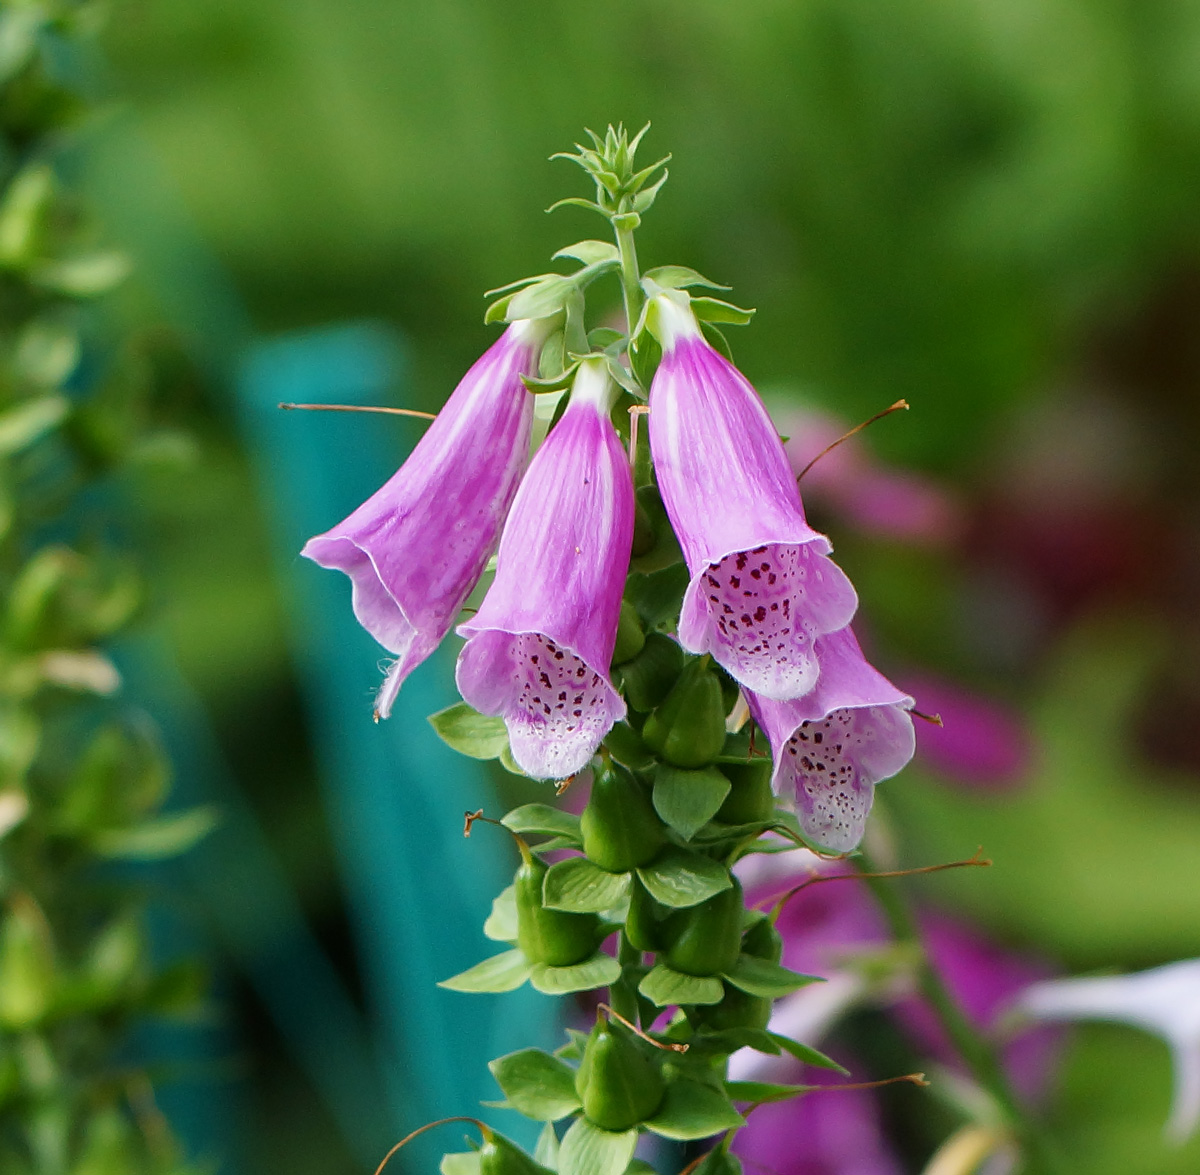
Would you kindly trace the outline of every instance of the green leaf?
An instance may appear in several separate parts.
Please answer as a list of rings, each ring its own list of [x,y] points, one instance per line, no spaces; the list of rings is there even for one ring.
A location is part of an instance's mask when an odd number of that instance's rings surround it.
[[[632,1157],[638,1138],[638,1131],[633,1129],[618,1133],[604,1130],[581,1117],[573,1123],[562,1140],[558,1166],[559,1175],[623,1175]]]
[[[714,349],[731,363],[733,363],[732,349],[724,333],[713,323],[700,320],[699,324],[704,337]]]
[[[91,840],[97,854],[112,859],[135,860],[156,860],[179,855],[191,848],[212,831],[219,822],[219,814],[216,808],[202,805],[182,812],[159,817],[128,828],[106,830],[98,833]]]
[[[621,904],[627,898],[631,877],[629,873],[611,873],[601,868],[586,857],[573,857],[552,865],[543,880],[543,900],[545,905],[553,909],[583,913],[607,911]]]
[[[506,992],[516,989],[530,977],[530,965],[522,952],[514,949],[492,957],[438,984],[438,986],[454,991],[474,993],[493,992]]]
[[[557,967],[539,964],[533,966],[530,978],[534,988],[543,994],[552,995],[561,995],[609,986],[620,977],[621,967],[615,958],[598,951],[593,956],[581,963],[569,966]]]
[[[46,388],[58,387],[73,372],[78,363],[81,348],[78,333],[64,324],[44,319],[36,319],[26,326],[19,337],[14,358],[17,369],[21,377]]]
[[[132,263],[124,253],[109,250],[41,264],[37,267],[32,276],[39,285],[65,295],[84,298],[97,296],[112,289],[126,278],[132,269]]]
[[[501,818],[501,824],[518,834],[542,834],[564,837],[581,844],[580,818],[576,815],[548,804],[530,803],[514,809]]]
[[[589,1038],[589,1034],[570,1027],[567,1027],[566,1032],[569,1039],[566,1043],[555,1050],[554,1055],[562,1059],[578,1061],[582,1059],[587,1042]]]
[[[724,974],[724,978],[735,987],[751,995],[772,999],[780,998],[808,984],[823,981],[818,977],[800,974],[769,960],[741,954],[730,972]]]
[[[23,402],[0,413],[0,456],[7,457],[13,456],[35,442],[63,421],[69,411],[69,403],[63,396],[51,395]]]
[[[441,1175],[480,1175],[481,1156],[476,1152],[471,1151],[467,1152],[451,1153],[443,1155],[439,1168]]]
[[[723,301],[708,297],[693,297],[691,301],[691,309],[699,321],[711,323],[722,323],[738,325],[746,325],[751,321],[756,311],[752,309],[744,309]]]
[[[728,290],[732,288],[713,282],[689,267],[676,265],[668,265],[649,269],[643,275],[643,281],[648,279],[661,287],[677,289],[701,286],[718,290]]]
[[[727,869],[717,861],[682,848],[670,847],[648,865],[637,870],[642,882],[653,897],[662,904],[675,908],[686,908],[697,904],[730,887],[731,880]]]
[[[759,1104],[782,1101],[810,1092],[813,1087],[808,1085],[796,1085],[749,1081],[726,1081],[726,1092],[731,1100]]]
[[[489,1068],[511,1105],[524,1115],[537,1121],[550,1122],[560,1119],[580,1108],[580,1100],[575,1089],[575,1071],[559,1059],[539,1049],[527,1048],[490,1061]]]
[[[559,1161],[560,1145],[553,1123],[547,1122],[540,1133],[533,1156],[535,1161],[552,1170],[557,1170]]]
[[[653,789],[653,804],[659,816],[686,841],[715,816],[731,789],[731,784],[723,774],[713,767],[696,770],[684,770],[663,762],[657,767]]]
[[[777,1046],[805,1064],[833,1071],[848,1076],[849,1070],[816,1049],[780,1034],[766,1033]]]
[[[643,978],[638,987],[639,993],[658,1007],[677,1005],[711,1005],[720,1003],[724,996],[724,986],[716,976],[699,977],[679,972],[659,962]]]
[[[638,192],[633,199],[633,206],[634,212],[640,215],[649,209],[653,204],[659,192],[669,177],[669,171],[664,171],[663,175],[652,185]]]
[[[700,1164],[691,1175],[743,1175],[743,1167],[739,1158],[718,1145],[706,1155]]]
[[[493,900],[491,912],[485,922],[483,929],[485,936],[494,941],[512,943],[516,943],[518,931],[515,889],[513,885],[509,885]]]
[[[773,1038],[773,1034],[761,1029],[746,1027],[740,1027],[715,1031],[706,1030],[690,1039],[692,1051],[698,1053],[702,1051],[731,1054],[744,1047],[749,1047],[766,1054],[778,1056],[783,1051]]]
[[[430,716],[428,720],[442,741],[459,753],[478,760],[496,759],[508,746],[508,734],[502,717],[482,716],[465,702],[459,702]]]
[[[526,318],[544,318],[561,312],[575,287],[571,279],[554,274],[528,286],[513,296],[507,306],[505,317],[508,322]]]
[[[590,239],[581,241],[561,249],[553,254],[553,258],[569,257],[580,261],[585,265],[591,265],[602,261],[617,260],[619,256],[616,246],[610,242]]]
[[[644,1123],[645,1128],[664,1137],[680,1141],[700,1139],[745,1125],[745,1119],[736,1110],[727,1097],[709,1086],[685,1079],[676,1081],[668,1085],[663,1104],[658,1112]]]

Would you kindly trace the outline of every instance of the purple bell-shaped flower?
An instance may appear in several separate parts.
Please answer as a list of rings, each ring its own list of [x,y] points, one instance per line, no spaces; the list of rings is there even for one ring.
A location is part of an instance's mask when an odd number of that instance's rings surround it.
[[[533,778],[564,778],[584,768],[613,724],[625,715],[625,705],[608,678],[633,535],[634,513],[633,486],[628,460],[609,417],[612,388],[604,363],[592,360],[580,364],[565,412],[534,457],[513,504],[500,542],[495,577],[477,615],[456,630],[468,640],[458,659],[457,683],[464,700],[483,714],[504,716],[515,762]]]
[[[650,392],[649,435],[660,492],[692,577],[683,600],[678,635],[685,650],[711,654],[735,679],[764,698],[783,700],[803,696],[815,687],[819,669],[813,641],[850,623],[858,600],[846,575],[828,558],[832,544],[806,523],[796,481],[776,429],[756,392],[739,371],[707,343],[683,294],[670,290],[653,298],[652,310],[664,353]]]
[[[815,688],[801,698],[780,702],[747,691],[749,710],[770,740],[775,764],[772,784],[777,794],[792,801],[803,830],[816,846],[838,853],[852,851],[861,840],[877,783],[898,773],[912,758],[916,743],[910,710],[914,700],[895,687],[866,661],[850,627],[815,639],[814,650],[821,667]]]
[[[387,483],[340,524],[308,541],[301,554],[322,566],[343,571],[351,578],[353,610],[361,625],[396,657],[375,702],[377,717],[387,717],[405,677],[434,651],[450,628],[491,555],[528,459],[534,403],[520,377],[536,373],[540,349],[552,319],[515,321],[486,353],[472,366],[403,465]]]

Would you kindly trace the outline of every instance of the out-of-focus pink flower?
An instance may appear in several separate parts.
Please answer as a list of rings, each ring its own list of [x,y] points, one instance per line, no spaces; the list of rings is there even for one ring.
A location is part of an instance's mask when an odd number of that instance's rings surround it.
[[[802,696],[814,687],[819,670],[812,641],[849,624],[858,602],[847,576],[828,558],[832,544],[807,524],[796,483],[775,428],[755,390],[740,373],[704,339],[683,294],[668,290],[651,301],[664,354],[650,389],[649,433],[659,489],[692,578],[684,596],[678,631],[680,643],[691,653],[709,653],[740,683],[764,697],[781,700]]]
[[[867,533],[920,545],[944,545],[958,539],[964,528],[964,509],[957,497],[947,488],[922,475],[889,467],[872,456],[860,435],[843,442],[816,462],[803,477],[804,492],[823,502],[852,525]],[[829,445],[838,440],[851,425],[818,409],[789,407],[780,413],[781,429],[789,438],[785,449],[794,472],[798,474]]]
[[[634,526],[633,485],[628,461],[609,416],[612,385],[603,364],[587,361],[580,366],[565,413],[536,454],[516,496],[500,542],[495,578],[477,614],[456,630],[468,640],[459,657],[455,680],[464,699],[480,713],[504,716],[515,762],[533,778],[564,778],[583,769],[612,725],[625,715],[625,704],[608,678]]]
[[[773,789],[793,804],[804,832],[816,845],[837,853],[855,849],[862,837],[877,783],[898,773],[911,759],[914,749],[913,721],[908,712],[913,700],[890,683],[865,660],[850,627],[816,639],[814,649],[820,671],[815,687],[808,694],[790,701],[772,701],[747,690],[747,702],[756,721],[768,735],[775,760]]]
[[[731,1150],[742,1159],[749,1173],[770,1172],[774,1175],[901,1175],[903,1168],[890,1149],[882,1130],[878,1102],[872,1091],[839,1091],[810,1094],[797,1100],[760,1106],[751,1113],[747,1126],[736,1134]],[[837,1084],[837,1076],[825,1074],[819,1079],[821,1084]]]
[[[1016,711],[997,700],[982,697],[943,677],[909,675],[905,678],[923,712],[939,714],[943,722],[941,727],[921,722],[917,735],[917,754],[925,763],[950,781],[978,788],[1001,789],[1018,785],[1029,775],[1034,755],[1033,738]]]
[[[516,321],[470,369],[399,471],[360,507],[330,531],[309,540],[301,554],[324,567],[342,571],[353,581],[352,605],[359,623],[396,657],[376,698],[376,715],[387,718],[405,677],[431,654],[445,636],[490,557],[528,458],[534,404],[520,377],[536,371],[538,356],[547,328],[545,319]]]

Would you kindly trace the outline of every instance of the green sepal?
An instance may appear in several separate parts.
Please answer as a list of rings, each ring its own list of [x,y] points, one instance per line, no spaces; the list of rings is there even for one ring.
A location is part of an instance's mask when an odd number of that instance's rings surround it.
[[[669,171],[664,171],[662,176],[652,185],[634,195],[633,204],[634,213],[640,216],[652,206],[659,192],[669,177]],[[616,227],[619,218],[614,218],[614,224]]]
[[[650,387],[655,373],[662,357],[661,347],[657,339],[647,330],[636,330],[629,346],[630,366],[642,387]]]
[[[627,1169],[638,1140],[638,1131],[634,1129],[618,1132],[604,1130],[581,1117],[573,1123],[562,1140],[559,1157],[558,1175],[623,1175]]]
[[[572,358],[567,362],[569,357],[564,354],[561,369],[555,374],[545,377],[540,376],[521,375],[520,379],[528,392],[538,395],[561,392],[572,386],[580,360]]]
[[[659,288],[680,289],[701,286],[717,290],[728,290],[732,287],[716,283],[706,278],[695,270],[685,266],[675,265],[667,265],[646,270],[642,278],[642,282],[651,281]]]
[[[569,1040],[554,1051],[554,1055],[562,1059],[576,1062],[581,1061],[589,1034],[568,1026],[565,1030]]]
[[[507,747],[510,740],[502,717],[482,715],[465,702],[459,702],[429,716],[428,720],[441,740],[458,753],[477,760],[488,760],[498,758]]]
[[[825,1054],[814,1048],[777,1033],[769,1032],[767,1034],[775,1045],[795,1058],[805,1064],[833,1071],[849,1077],[849,1070]]]
[[[544,1122],[556,1121],[578,1110],[581,1104],[575,1088],[575,1071],[561,1060],[539,1049],[528,1048],[511,1053],[489,1062],[489,1068],[511,1106],[533,1120]]]
[[[632,874],[608,872],[586,857],[572,857],[551,866],[543,882],[544,904],[549,908],[579,913],[598,913],[614,909],[627,900]]]
[[[796,1085],[749,1081],[726,1081],[726,1092],[731,1100],[752,1103],[756,1105],[787,1100],[811,1091],[815,1087],[808,1085]]]
[[[532,1158],[514,1142],[490,1128],[484,1128],[484,1142],[478,1153],[480,1162],[479,1167],[480,1175],[553,1175],[550,1171]]]
[[[619,254],[615,245],[609,242],[592,239],[587,239],[562,248],[553,254],[553,259],[568,257],[578,260],[586,266],[605,261],[615,261],[619,259]]]
[[[643,771],[652,767],[656,761],[635,730],[625,722],[616,723],[604,740],[603,745],[617,762],[632,770]]]
[[[676,971],[664,963],[657,963],[639,983],[638,992],[657,1007],[665,1007],[675,1005],[712,1005],[720,1002],[724,995],[724,989],[720,979],[714,976],[695,976]]]
[[[552,1122],[546,1122],[539,1136],[534,1153],[534,1160],[555,1172],[558,1168],[560,1145],[559,1140]]]
[[[755,309],[744,309],[727,302],[709,297],[692,297],[690,301],[691,310],[700,322],[740,325],[747,325],[756,313]]]
[[[581,843],[579,817],[574,814],[547,804],[531,803],[517,807],[501,818],[501,823],[512,832],[520,834],[542,834],[560,837]]]
[[[745,1118],[738,1113],[727,1097],[710,1086],[686,1079],[669,1083],[663,1104],[657,1114],[645,1121],[644,1127],[660,1136],[679,1141],[686,1141],[700,1139],[745,1125]]]
[[[743,1166],[739,1158],[731,1153],[722,1146],[717,1146],[708,1153],[692,1173],[692,1175],[743,1175]]]
[[[539,380],[556,381],[564,372],[566,367],[565,332],[557,329],[546,340],[539,354],[537,377]]]
[[[557,967],[536,963],[531,969],[529,978],[533,987],[544,995],[562,995],[610,986],[620,977],[621,967],[615,958],[598,951],[594,955],[578,964]]]
[[[624,341],[625,336],[622,331],[607,327],[596,327],[589,331],[587,336],[589,344],[593,348],[605,351]]]
[[[694,770],[678,768],[666,763],[659,763],[655,774],[653,790],[653,805],[659,816],[685,840],[690,840],[695,833],[712,819],[721,807],[731,788],[729,780],[713,767]]]
[[[484,935],[494,941],[516,944],[518,931],[515,887],[510,884],[493,901],[490,913],[483,926]]]
[[[750,995],[773,999],[778,999],[808,984],[824,981],[819,977],[806,975],[791,970],[777,963],[750,955],[740,954],[732,969],[722,973],[727,982]]]
[[[498,757],[498,761],[503,768],[510,774],[524,778],[529,778],[524,770],[518,765],[513,757],[510,745],[506,744]]]
[[[657,1175],[656,1169],[648,1163],[642,1160],[634,1158],[626,1169],[625,1175]]]
[[[455,991],[473,993],[497,993],[511,991],[521,986],[531,975],[531,966],[521,950],[514,949],[494,956],[444,981],[439,982],[438,986]]]
[[[480,1154],[476,1151],[447,1153],[442,1157],[439,1167],[440,1175],[480,1175]]]
[[[639,877],[651,895],[662,904],[675,908],[687,908],[698,904],[731,886],[732,880],[728,870],[717,861],[672,845],[653,862],[637,870]]]

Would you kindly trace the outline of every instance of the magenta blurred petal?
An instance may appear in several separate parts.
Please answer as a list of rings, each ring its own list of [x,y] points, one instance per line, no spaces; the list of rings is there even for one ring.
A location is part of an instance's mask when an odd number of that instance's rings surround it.
[[[774,1175],[901,1175],[903,1167],[891,1151],[883,1131],[878,1101],[872,1091],[849,1090],[811,1094],[791,1101],[761,1105],[750,1114],[747,1125],[736,1134],[731,1150],[742,1159],[747,1173],[770,1172]],[[839,1080],[835,1075],[797,1069],[782,1079],[836,1085]]]
[[[690,311],[668,293],[655,298],[664,353],[651,387],[649,432],[659,489],[691,574],[679,622],[679,641],[691,653],[709,653],[741,683],[765,697],[783,700],[809,692],[818,678],[813,639],[848,625],[858,601],[847,576],[829,559],[830,541],[807,525],[796,483],[776,430],[759,397],[742,375],[704,340]]]
[[[862,836],[877,783],[898,773],[912,758],[916,742],[910,714],[912,698],[898,690],[866,661],[849,627],[816,639],[814,647],[821,671],[814,688],[805,696],[783,703],[748,692],[747,697],[752,715],[769,737],[775,761],[773,783],[776,793],[793,804],[805,833],[819,846],[832,852],[848,852],[857,846]]]
[[[624,703],[610,682],[609,672],[632,541],[634,506],[630,465],[608,415],[609,379],[602,366],[586,363],[579,370],[568,407],[535,456],[515,498],[500,542],[495,579],[476,615],[456,630],[468,640],[457,661],[457,684],[464,699],[481,713],[504,716],[515,761],[534,778],[564,778],[583,769],[612,725],[626,713]]]
[[[434,651],[449,629],[491,555],[528,457],[534,403],[519,377],[534,372],[545,327],[542,321],[525,320],[512,324],[467,373],[403,465],[384,486],[336,527],[309,540],[301,553],[323,567],[341,570],[351,579],[353,610],[361,625],[396,657],[376,700],[376,713],[385,719],[406,676]]]
[[[1001,702],[975,694],[956,683],[942,678],[930,676],[917,678],[912,687],[923,712],[939,714],[944,725],[923,724],[918,737],[918,753],[925,763],[952,782],[980,788],[1004,788],[1019,785],[1030,772],[1033,756],[1033,739],[1018,712]]]

